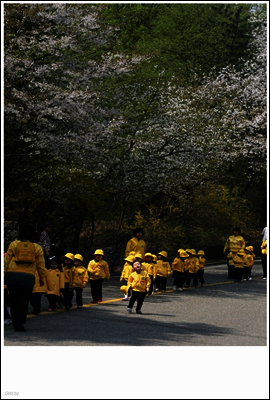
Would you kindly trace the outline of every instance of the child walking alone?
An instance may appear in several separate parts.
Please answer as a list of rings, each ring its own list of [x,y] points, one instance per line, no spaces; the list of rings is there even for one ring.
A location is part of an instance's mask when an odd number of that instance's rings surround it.
[[[82,296],[83,294],[83,289],[85,288],[86,284],[88,281],[88,274],[87,270],[84,266],[83,263],[84,261],[82,255],[78,254],[77,253],[74,257],[74,267],[72,271],[72,284],[74,289],[76,293],[76,299],[77,309],[82,309],[83,304],[83,300]]]
[[[136,300],[137,300],[137,304],[136,311],[137,314],[142,314],[141,310],[145,296],[145,292],[149,291],[151,281],[146,271],[142,271],[142,264],[138,261],[133,261],[133,268],[134,272],[130,275],[128,280],[128,284],[132,289],[132,293],[127,310],[128,313],[131,313]]]

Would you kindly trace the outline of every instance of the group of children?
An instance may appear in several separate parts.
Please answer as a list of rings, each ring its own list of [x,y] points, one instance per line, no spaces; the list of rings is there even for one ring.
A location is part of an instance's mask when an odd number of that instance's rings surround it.
[[[235,282],[241,282],[243,277],[243,281],[248,281],[252,280],[252,268],[254,264],[254,259],[255,255],[253,251],[253,246],[248,246],[243,249],[231,249],[227,256],[228,262],[228,279],[234,279]]]
[[[155,255],[150,253],[142,254],[131,251],[125,259],[126,262],[121,273],[120,282],[125,281],[125,285],[122,285],[120,289],[124,294],[123,301],[129,301],[127,310],[130,314],[136,301],[137,301],[136,313],[141,314],[141,310],[145,296],[151,296],[155,291],[165,293],[169,276],[173,276],[173,289],[182,291],[183,286],[187,287],[192,286],[196,288],[199,282],[202,288],[205,283],[204,275],[205,255],[203,249],[197,252],[193,249],[179,249],[177,256],[171,264],[167,261],[167,251],[162,251]],[[41,283],[36,270],[35,285],[30,300],[35,316],[41,312],[41,298],[43,293],[48,299],[48,311],[52,312],[64,306],[68,312],[72,306],[72,300],[75,294],[77,307],[81,309],[83,305],[83,291],[90,277],[92,299],[91,303],[96,304],[102,302],[102,286],[104,279],[108,280],[110,276],[108,264],[103,258],[104,254],[102,250],[95,250],[94,259],[90,261],[86,269],[82,255],[69,253],[64,256],[62,263],[53,256],[50,260],[49,267],[46,271],[45,281]],[[239,282],[244,275],[244,280],[252,280],[251,272],[255,257],[252,245],[241,249],[232,249],[227,256],[229,277]]]
[[[124,280],[126,284],[119,289],[125,294],[122,300],[129,301],[127,310],[130,314],[137,299],[136,313],[142,314],[141,308],[146,295],[150,296],[155,292],[160,292],[165,293],[167,284],[167,279],[170,275],[174,278],[173,289],[182,291],[183,286],[189,287],[192,279],[192,286],[197,287],[199,279],[202,287],[205,283],[204,277],[205,253],[201,249],[198,253],[193,249],[179,249],[178,254],[171,266],[167,260],[167,251],[160,251],[157,256],[147,252],[143,257],[141,253],[132,252],[125,258],[125,262],[120,279],[120,282]]]

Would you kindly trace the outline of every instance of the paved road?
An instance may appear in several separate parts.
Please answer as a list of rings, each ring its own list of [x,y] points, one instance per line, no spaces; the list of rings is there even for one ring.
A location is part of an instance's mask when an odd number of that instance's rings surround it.
[[[172,278],[168,279],[167,293],[154,295],[146,298],[142,310],[144,315],[126,314],[127,303],[121,300],[123,295],[119,290],[120,284],[118,275],[112,276],[109,281],[104,283],[104,303],[90,306],[91,294],[89,285],[84,291],[84,306],[82,310],[73,309],[69,312],[62,310],[53,313],[46,313],[47,301],[45,296],[42,301],[42,313],[37,316],[30,315],[31,307],[29,305],[29,313],[26,325],[27,333],[18,333],[14,331],[12,326],[6,326],[4,334],[4,346],[11,346],[267,346],[266,318],[267,282],[262,279],[262,267],[260,262],[256,262],[253,268],[253,281],[235,283],[227,279],[227,268],[225,264],[207,266],[205,270],[206,287],[190,288],[180,292],[173,292],[172,287]]]

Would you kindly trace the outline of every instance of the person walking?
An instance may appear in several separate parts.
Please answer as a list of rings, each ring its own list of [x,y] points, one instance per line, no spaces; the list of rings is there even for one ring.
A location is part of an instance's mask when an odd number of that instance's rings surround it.
[[[237,227],[236,227],[232,229],[232,234],[227,240],[224,249],[223,253],[229,255],[227,254],[233,251],[239,252],[237,251],[242,250],[244,250],[245,246],[245,242],[242,236],[241,235],[241,229]],[[232,263],[230,263],[230,258],[227,258],[228,272],[228,279],[232,279],[235,277],[232,275],[234,272],[234,268],[231,267]]]
[[[29,224],[25,224],[20,228],[18,240],[11,242],[7,251],[4,262],[4,284],[6,284],[10,295],[10,307],[13,326],[16,332],[26,332],[24,326],[26,322],[29,301],[35,284],[35,272],[37,269],[40,285],[44,285],[45,274],[46,274],[44,255],[41,246],[36,243],[36,232],[34,227]]]
[[[109,266],[107,262],[103,260],[104,254],[103,250],[99,249],[94,252],[94,259],[89,262],[87,271],[90,276],[90,283],[91,289],[92,299],[91,303],[95,304],[103,302],[102,291],[102,287],[104,279],[108,280],[110,276]]]

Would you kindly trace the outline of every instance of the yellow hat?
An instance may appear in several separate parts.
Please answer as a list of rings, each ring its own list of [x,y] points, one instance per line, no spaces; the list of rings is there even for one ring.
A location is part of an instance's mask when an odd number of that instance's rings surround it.
[[[240,249],[237,254],[240,255],[245,255],[245,253],[243,249]]]
[[[157,254],[160,255],[161,255],[165,257],[166,259],[167,257],[167,252],[163,251],[162,251]]]
[[[141,253],[136,253],[134,257],[137,258],[139,258],[143,260],[143,257]]]
[[[68,253],[64,256],[67,258],[72,259],[70,260],[74,261],[74,255],[72,253]]]
[[[196,253],[195,249],[187,249],[186,252],[193,255],[196,255]]]
[[[254,248],[253,250],[253,246],[246,246],[248,247],[244,248],[250,252],[253,252]]]
[[[153,255],[150,253],[146,253],[144,257],[144,258],[148,256],[153,258]]]
[[[180,252],[180,257],[185,258],[189,257],[188,253],[187,252],[183,250],[184,251]]]
[[[77,259],[83,262],[84,261],[82,256],[80,254],[76,254],[74,257],[74,259]]]
[[[103,250],[99,249],[95,251],[94,255],[100,255],[104,256]]]
[[[184,249],[178,249],[177,253],[178,252],[179,253],[184,251]]]
[[[203,250],[199,250],[197,254],[198,255],[205,255],[204,251]]]
[[[157,261],[157,256],[153,254],[152,253],[153,261]]]
[[[125,285],[123,285],[122,287],[121,285],[120,291],[121,291],[125,294],[129,293],[128,292],[129,286]]]
[[[132,262],[135,260],[135,257],[130,255],[124,259],[125,261]]]

